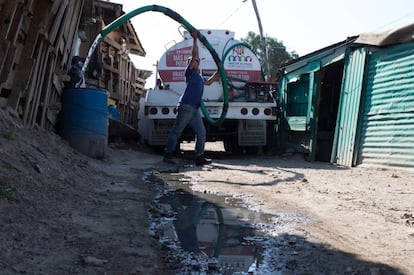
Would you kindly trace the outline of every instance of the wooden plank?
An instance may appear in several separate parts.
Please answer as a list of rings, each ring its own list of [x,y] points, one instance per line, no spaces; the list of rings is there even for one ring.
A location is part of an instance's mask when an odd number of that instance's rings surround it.
[[[13,13],[11,22],[7,30],[6,39],[7,40],[13,43],[13,46],[16,42],[19,31],[23,18],[23,11],[24,13],[23,3],[19,2],[17,2]]]
[[[62,2],[63,1],[67,1],[65,0],[54,0],[51,2],[53,2],[52,6],[50,8],[50,13],[52,14],[56,14]]]
[[[6,82],[9,76],[10,71],[10,67],[11,69],[15,57],[16,47],[16,46],[11,43],[7,43],[8,46],[5,52],[6,56],[6,57],[2,65],[3,70],[2,68],[0,75],[0,83],[2,83]]]
[[[124,104],[126,102],[125,91],[125,70],[126,72],[125,63],[125,59],[123,59],[118,53],[119,64],[119,68],[120,72],[118,78],[119,78],[118,85],[118,91],[117,91],[121,99],[120,102]],[[122,109],[121,118],[123,118],[124,120],[125,116],[124,109]]]
[[[121,50],[122,48],[122,46],[118,43],[115,41],[111,39],[106,36],[105,36],[103,40],[103,42],[104,42],[113,47],[117,50]]]
[[[35,8],[34,10],[35,5],[33,4],[35,4],[35,0],[30,0],[26,1],[26,10],[28,17],[32,17],[34,16]]]
[[[65,45],[66,45],[64,52],[64,53],[69,55],[68,59],[64,60],[69,64],[70,64],[70,55],[72,50],[72,46],[75,39],[76,39],[77,33],[79,26],[81,20],[82,10],[84,6],[84,0],[79,0],[77,1],[72,1],[71,0],[69,10],[73,13],[68,15],[66,20],[65,21],[65,26],[68,26],[64,28],[62,40],[67,40]],[[66,35],[68,35],[69,36],[67,38]]]
[[[9,1],[4,7],[4,16],[9,20],[0,25],[1,37],[3,42],[2,47],[0,58],[0,83],[4,83],[9,77],[9,72],[15,58],[16,43],[15,42],[17,38],[18,30],[22,20],[22,16],[23,10],[21,1],[13,2]]]
[[[19,103],[20,99],[27,88],[30,85],[29,80],[32,75],[32,70],[35,70],[34,65],[36,57],[33,52],[35,51],[38,46],[37,43],[39,36],[39,30],[44,23],[44,18],[43,14],[37,13],[31,18],[27,17],[26,20],[27,22],[25,42],[19,61],[19,63],[16,69],[16,74],[19,75],[19,78],[14,80],[12,85],[13,87],[12,93],[10,94],[8,104],[12,109],[17,110]],[[48,9],[48,3],[45,3],[45,1],[37,1],[34,8],[31,3],[30,9],[43,11]]]
[[[56,71],[55,69],[53,75],[52,79],[53,87],[55,88],[58,95],[61,96],[62,94],[63,84],[60,75],[58,75],[57,76]]]
[[[36,77],[36,79],[33,99],[31,105],[31,109],[29,117],[28,124],[32,126],[36,125],[36,120],[38,113],[39,107],[41,103],[42,89],[46,79],[46,75],[48,62],[50,56],[48,50],[49,46],[46,42],[45,45],[42,51],[41,58],[41,66],[40,68],[38,77]]]
[[[1,70],[0,75],[0,83],[2,83],[2,86],[10,86],[15,76],[15,68],[19,61],[22,50],[22,45],[18,40],[21,35],[20,41],[24,41],[25,32],[24,29],[25,24],[22,23],[27,21],[25,20],[23,4],[24,3],[18,2],[16,6],[12,16],[11,21],[7,30],[6,39],[7,48],[5,52],[5,58],[1,65],[3,69]]]
[[[5,19],[3,23],[1,24],[0,25],[0,38],[2,42],[1,44],[0,57],[0,74],[6,67],[6,71],[9,68],[4,66],[4,63],[8,55],[7,54],[7,50],[10,46],[9,47],[10,42],[6,40],[7,31],[9,27],[10,21],[13,20],[12,16],[14,13],[16,2],[12,1],[8,1],[2,5],[2,14],[3,18],[8,18],[8,20]]]
[[[72,52],[72,46],[77,34],[77,30],[80,22],[82,13],[82,9],[84,5],[84,0],[77,0],[73,1],[69,1],[69,5],[67,8],[67,13],[60,29],[59,34],[56,40],[55,45],[55,53],[57,56],[57,63],[56,68],[58,75],[64,75],[69,67],[71,62]]]
[[[25,94],[21,96],[23,97],[24,95],[25,100],[25,104],[23,107],[22,113],[20,113],[18,114],[23,116],[22,117],[23,121],[26,121],[28,116],[28,112],[30,107],[30,103],[32,99],[33,95],[33,92],[34,88],[32,88],[33,84],[33,81],[29,81],[32,80],[38,73],[39,67],[38,65],[40,61],[38,58],[33,65],[31,72],[30,70],[29,80],[27,84],[27,89],[26,87]],[[19,106],[16,106],[16,110],[17,108]]]
[[[31,79],[30,79],[28,88],[27,93],[25,96],[26,101],[23,112],[23,121],[28,124],[33,126],[33,121],[34,111],[37,107],[38,103],[38,92],[41,86],[38,84],[41,84],[43,79],[42,77],[44,73],[45,65],[46,60],[48,55],[44,53],[46,47],[46,39],[43,37],[39,37],[40,40],[37,54],[36,62],[34,66],[34,72]]]
[[[121,121],[110,119],[109,118],[108,136],[111,138],[121,137],[135,140],[139,140],[140,136],[138,132],[133,128],[129,125]]]
[[[66,8],[68,4],[68,0],[64,0],[62,1],[56,1],[54,4],[57,2],[60,2],[60,5],[58,7],[58,12],[54,18],[55,19],[51,20],[52,26],[50,27],[52,27],[48,35],[49,42],[53,45],[55,44],[58,33],[62,26],[62,22],[64,19]]]
[[[116,74],[119,74],[119,69],[113,67],[113,66],[103,63],[103,69],[104,69]]]
[[[36,112],[35,116],[37,119],[36,121],[41,128],[46,128],[46,112],[49,107],[50,98],[52,91],[53,84],[52,82],[53,78],[53,74],[55,67],[56,61],[55,63],[56,57],[53,55],[49,54],[49,60],[47,61],[45,69],[46,69],[44,76],[45,81],[41,87],[40,91],[37,92],[40,93],[40,104],[43,108],[40,110],[36,110]],[[51,45],[49,45],[49,49],[46,51],[50,53],[53,50]]]

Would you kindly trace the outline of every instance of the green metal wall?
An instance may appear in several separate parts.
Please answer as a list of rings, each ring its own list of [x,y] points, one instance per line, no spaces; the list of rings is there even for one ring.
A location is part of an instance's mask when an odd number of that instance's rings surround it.
[[[309,75],[302,75],[299,81],[288,84],[288,88],[289,92],[286,99],[286,116],[302,116],[307,117],[308,105],[309,81]]]
[[[349,52],[345,60],[345,66],[338,113],[336,127],[336,131],[334,143],[334,147],[332,151],[331,161],[341,165],[350,166],[354,165],[354,151],[356,143],[357,131],[357,126],[359,114],[362,87],[363,83],[366,54],[367,50],[364,48],[354,50]]]
[[[361,125],[361,132],[358,163],[379,166],[390,166],[408,168],[411,170],[414,168],[414,43],[408,43],[373,52],[369,58],[366,77],[366,87],[363,99],[363,109]]]
[[[288,127],[289,130],[298,131],[306,131],[307,120],[306,122],[309,100],[308,96],[309,92],[309,75],[307,74],[301,76],[297,81],[287,84],[287,91],[290,91],[285,96],[286,107],[285,108],[285,116]]]

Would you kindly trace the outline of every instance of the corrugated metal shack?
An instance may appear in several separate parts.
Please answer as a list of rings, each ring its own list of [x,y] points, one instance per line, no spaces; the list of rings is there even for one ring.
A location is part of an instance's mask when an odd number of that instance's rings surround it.
[[[369,33],[355,36],[302,57],[282,66],[281,71],[282,76],[281,81],[282,101],[284,114],[281,139],[285,146],[292,147],[307,152],[310,160],[329,162],[347,166],[364,165],[391,167],[414,170],[414,24],[398,29],[379,34]]]
[[[0,106],[7,106],[9,111],[13,112],[28,125],[40,127],[49,130],[53,130],[61,107],[60,103],[64,81],[74,55],[85,55],[97,33],[113,19],[123,14],[121,5],[102,1],[82,0],[28,0],[10,1],[0,0],[0,43],[1,47],[0,58]],[[116,103],[121,114],[122,121],[131,126],[136,127],[139,97],[144,93],[144,85],[151,72],[136,69],[129,57],[129,53],[144,56],[145,52],[130,22],[128,22],[104,40],[87,76],[87,86],[93,86],[107,90],[110,96]]]

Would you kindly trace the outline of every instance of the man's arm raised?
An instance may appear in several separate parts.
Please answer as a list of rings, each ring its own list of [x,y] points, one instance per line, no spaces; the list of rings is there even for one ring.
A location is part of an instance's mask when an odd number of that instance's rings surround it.
[[[194,29],[194,30],[191,31],[191,36],[193,37],[192,54],[191,63],[190,61],[189,67],[190,69],[194,69],[195,67],[199,65],[200,61],[199,54],[199,50],[197,42],[197,37],[198,31]]]

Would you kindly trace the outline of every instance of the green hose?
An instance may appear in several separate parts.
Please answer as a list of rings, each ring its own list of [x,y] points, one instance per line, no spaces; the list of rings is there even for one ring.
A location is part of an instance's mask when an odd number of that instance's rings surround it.
[[[221,208],[214,204],[208,202],[204,202],[197,216],[195,221],[195,225],[198,226],[203,215],[205,214],[209,207],[214,207],[217,217],[218,224],[217,241],[213,251],[212,257],[218,258],[224,245],[225,241],[225,227],[224,218],[222,213]]]
[[[156,5],[149,5],[147,6],[143,6],[123,15],[115,20],[110,24],[103,29],[100,33],[101,39],[111,32],[119,27],[128,20],[136,15],[149,11],[163,12],[162,13],[183,25],[186,30],[190,32],[193,30],[197,30],[193,26],[176,12],[168,8],[162,6]],[[217,53],[208,41],[204,35],[197,31],[197,36],[201,43],[207,48],[214,60],[217,66],[219,73],[223,89],[223,109],[220,116],[217,120],[212,119],[205,106],[203,101],[201,104],[201,109],[207,121],[211,124],[216,126],[221,124],[224,120],[227,114],[229,97],[228,96],[228,83],[224,68],[220,59]]]

